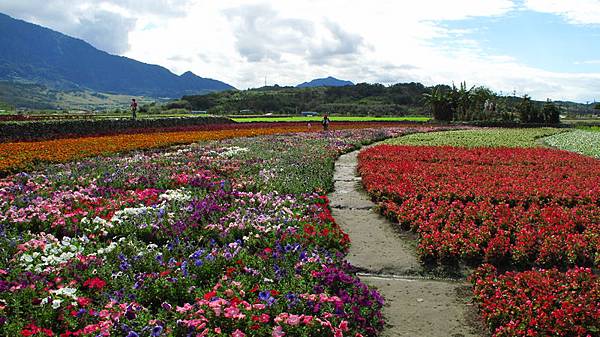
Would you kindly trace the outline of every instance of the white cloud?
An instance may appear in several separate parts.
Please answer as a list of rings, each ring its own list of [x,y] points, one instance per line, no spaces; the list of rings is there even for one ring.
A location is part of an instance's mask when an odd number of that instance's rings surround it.
[[[600,1],[596,0],[526,0],[524,6],[529,9],[540,12],[560,15],[566,18],[570,23],[579,24],[600,24]]]
[[[600,64],[600,59],[593,59],[595,60],[590,60],[578,61],[574,62],[575,64],[580,65],[589,65]]]

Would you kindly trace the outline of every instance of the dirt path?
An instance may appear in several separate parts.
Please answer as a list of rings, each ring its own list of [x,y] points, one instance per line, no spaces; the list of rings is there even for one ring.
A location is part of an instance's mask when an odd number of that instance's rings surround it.
[[[449,336],[454,337],[465,336],[479,336],[478,329],[468,323],[473,314],[468,302],[468,286],[464,280],[452,281],[444,281],[429,279],[416,257],[414,240],[410,235],[396,232],[388,221],[373,210],[374,205],[362,189],[360,178],[356,176],[357,151],[339,157],[335,167],[335,191],[329,195],[334,218],[349,235],[352,243],[347,260],[362,272],[358,274],[364,282],[378,288],[387,301],[384,311],[388,325],[382,336]]]

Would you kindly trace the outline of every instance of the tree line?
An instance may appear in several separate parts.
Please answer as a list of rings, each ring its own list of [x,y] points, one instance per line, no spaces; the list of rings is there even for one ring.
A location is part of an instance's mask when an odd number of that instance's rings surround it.
[[[502,96],[484,86],[468,86],[464,81],[457,86],[440,85],[427,87],[420,83],[411,82],[385,86],[381,84],[360,83],[352,86],[303,88],[273,86],[241,91],[228,91],[203,95],[185,96],[180,100],[167,104],[168,109],[202,110],[214,115],[261,114],[269,113],[278,114],[299,114],[304,111],[311,111],[340,115],[369,115],[374,116],[385,115],[428,114],[440,121],[492,121],[558,124],[561,108],[551,101],[543,102],[534,101],[530,97]]]

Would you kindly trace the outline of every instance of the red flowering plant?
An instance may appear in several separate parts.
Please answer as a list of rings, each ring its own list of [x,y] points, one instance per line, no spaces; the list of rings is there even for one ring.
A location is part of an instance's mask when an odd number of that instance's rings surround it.
[[[405,229],[419,233],[418,252],[424,262],[452,264],[462,260],[475,266],[486,263],[470,277],[474,287],[475,299],[494,336],[596,336],[600,331],[600,279],[588,267],[600,267],[600,161],[572,153],[548,149],[478,148],[391,146],[383,145],[363,150],[359,156],[359,170],[367,190],[379,204],[382,213]],[[521,272],[498,272],[496,268],[503,270],[526,270]]]
[[[533,270],[522,272],[508,272],[499,276],[494,266],[484,265],[474,272],[470,278],[474,288],[475,299],[480,305],[482,315],[494,333],[494,337],[525,336],[596,336],[600,331],[600,279],[588,268],[575,268],[563,273],[555,269],[545,270]]]
[[[359,169],[366,189],[378,201],[384,214],[396,221],[404,228],[414,230],[420,234],[419,252],[425,261],[467,260],[477,263],[482,261],[505,266],[513,264],[521,268],[529,266],[600,266],[600,207],[600,164],[597,160],[579,155],[550,149],[471,149],[444,147],[379,146],[362,151],[359,158]]]

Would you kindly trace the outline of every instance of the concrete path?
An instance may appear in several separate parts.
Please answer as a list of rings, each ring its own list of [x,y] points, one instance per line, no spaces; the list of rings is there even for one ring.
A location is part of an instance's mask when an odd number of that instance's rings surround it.
[[[443,281],[428,279],[416,256],[415,241],[411,234],[397,232],[387,220],[374,211],[375,205],[362,189],[361,181],[356,172],[358,150],[339,157],[335,167],[335,191],[329,195],[334,217],[343,230],[350,235],[351,245],[347,260],[362,272],[358,274],[364,282],[378,288],[387,301],[384,311],[388,324],[382,336],[392,336],[439,337],[480,336],[478,328],[468,323],[473,315],[473,311],[468,302],[469,293],[468,286],[464,280],[454,281]]]

